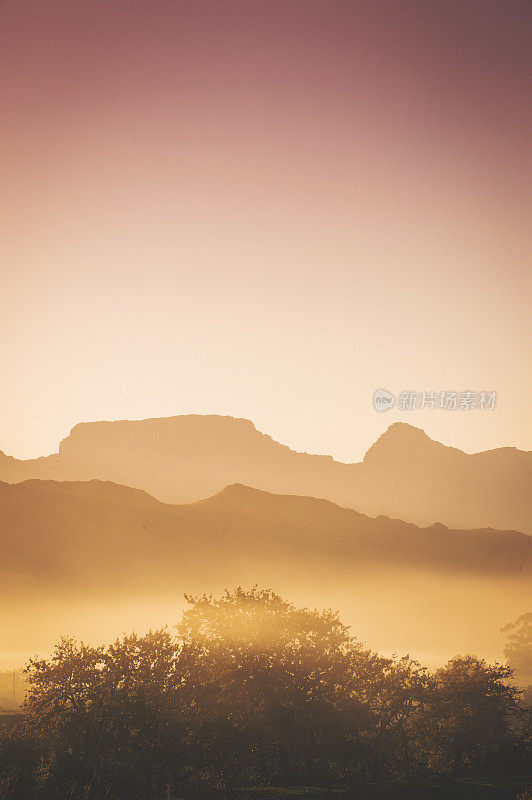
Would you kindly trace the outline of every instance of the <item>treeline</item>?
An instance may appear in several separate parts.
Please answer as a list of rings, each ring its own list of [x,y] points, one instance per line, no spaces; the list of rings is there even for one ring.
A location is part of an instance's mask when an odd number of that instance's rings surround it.
[[[90,647],[68,639],[61,640],[50,659],[30,661],[27,671],[29,686],[24,721],[15,730],[3,732],[0,741],[0,797],[48,800],[67,797],[124,800],[177,797],[204,791],[266,786],[353,787],[363,781],[412,779],[440,776],[479,778],[525,775],[532,753],[528,711],[522,706],[508,667],[467,656],[455,658],[433,674],[410,658],[389,659],[363,648],[331,610],[321,612],[295,607],[271,591],[237,589],[218,598],[191,598],[175,635],[166,630],[125,637],[106,647]]]

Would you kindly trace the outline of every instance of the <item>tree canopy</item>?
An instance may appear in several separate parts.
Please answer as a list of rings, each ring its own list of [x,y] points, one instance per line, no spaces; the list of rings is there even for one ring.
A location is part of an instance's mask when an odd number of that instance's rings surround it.
[[[0,738],[0,796],[7,798],[83,797],[122,800],[175,797],[184,792],[252,786],[350,786],[361,780],[399,779],[428,774],[476,776],[524,772],[530,746],[517,691],[510,683],[511,669],[469,656],[457,657],[433,674],[408,657],[386,658],[363,647],[332,610],[320,611],[296,607],[268,589],[226,591],[221,597],[187,597],[189,604],[174,632],[163,630],[124,636],[108,646],[93,647],[67,638],[60,640],[50,658],[30,660],[27,670],[29,685],[23,726]]]

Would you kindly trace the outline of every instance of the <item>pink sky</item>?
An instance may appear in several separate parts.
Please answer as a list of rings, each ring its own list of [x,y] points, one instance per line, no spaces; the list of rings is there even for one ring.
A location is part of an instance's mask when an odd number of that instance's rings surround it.
[[[424,428],[430,436],[470,451],[506,445],[530,448],[529,398],[531,205],[530,86],[532,11],[527,1],[294,0],[253,2],[142,0],[3,0],[0,4],[0,139],[2,155],[0,257],[2,271],[0,449],[22,458],[50,453],[76,421],[164,416],[182,413],[222,413],[251,418],[261,430],[296,448],[356,461],[387,425],[399,418]],[[500,399],[494,412],[373,412],[370,397],[377,387],[399,390],[497,390]]]

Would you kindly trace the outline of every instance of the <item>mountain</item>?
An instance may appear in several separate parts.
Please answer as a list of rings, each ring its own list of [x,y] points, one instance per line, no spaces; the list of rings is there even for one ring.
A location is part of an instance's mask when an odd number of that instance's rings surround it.
[[[532,533],[530,490],[532,483],[532,453],[510,448],[502,448],[470,455],[432,440],[421,430],[404,423],[393,423],[368,451],[362,462],[349,464],[334,461],[331,457],[296,452],[256,430],[251,421],[220,416],[185,415],[176,417],[135,421],[98,422],[77,424],[60,445],[58,454],[22,462],[0,452],[0,480],[11,483],[33,478],[73,481],[99,479],[145,490],[158,499],[170,503],[192,502],[214,494],[229,484],[242,483],[275,493],[305,495],[326,499],[372,516],[384,514],[424,525],[440,522],[454,528],[481,528],[514,529]]]
[[[424,528],[386,517],[372,518],[322,499],[275,495],[241,485],[230,486],[206,500],[184,505],[163,504],[144,492],[104,481],[66,482],[32,480],[13,485],[0,482],[0,596],[3,612],[0,622],[0,659],[18,651],[18,664],[39,646],[45,649],[62,633],[69,632],[98,641],[139,624],[173,624],[183,593],[221,592],[227,587],[257,584],[273,588],[296,602],[337,608],[364,640],[387,651],[398,649],[431,659],[450,656],[461,650],[500,658],[500,627],[525,612],[532,600],[532,538],[520,532],[487,530],[459,531],[437,524]]]
[[[32,480],[13,485],[0,483],[0,538],[4,550],[0,570],[4,581],[16,574],[44,586],[90,584],[112,581],[113,587],[134,580],[149,588],[163,580],[177,583],[191,575],[217,572],[231,580],[253,579],[256,572],[266,568],[269,581],[277,576],[276,570],[307,570],[312,574],[382,570],[390,568],[480,576],[512,577],[524,581],[532,575],[531,537],[516,531],[475,530],[469,531],[451,530],[439,523],[426,528],[381,516],[375,519],[327,501],[309,497],[275,495],[241,485],[231,485],[209,499],[186,505],[163,504],[144,492],[108,482],[61,482]]]

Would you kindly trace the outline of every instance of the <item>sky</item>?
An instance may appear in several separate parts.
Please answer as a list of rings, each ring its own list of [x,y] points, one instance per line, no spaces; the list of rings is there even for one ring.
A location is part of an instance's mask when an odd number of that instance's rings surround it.
[[[23,459],[51,453],[76,422],[104,419],[136,419],[188,413],[217,413],[250,418],[260,430],[297,449],[355,462],[390,423],[400,419],[422,428],[433,438],[470,452],[508,445],[530,450],[530,336],[531,168],[530,117],[532,6],[524,0],[265,0],[0,0],[0,303],[0,450]],[[497,391],[495,410],[374,410],[371,397],[378,387],[392,391]]]

